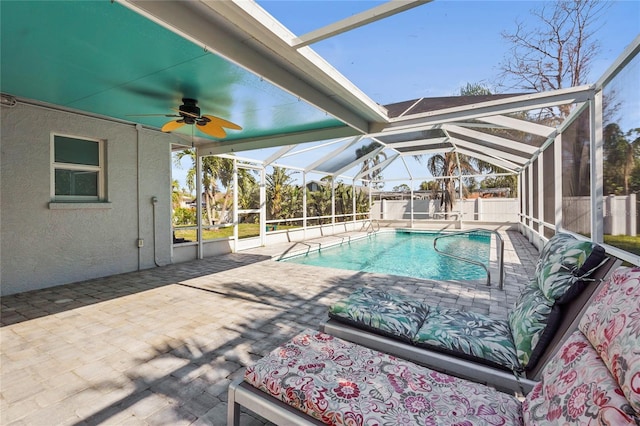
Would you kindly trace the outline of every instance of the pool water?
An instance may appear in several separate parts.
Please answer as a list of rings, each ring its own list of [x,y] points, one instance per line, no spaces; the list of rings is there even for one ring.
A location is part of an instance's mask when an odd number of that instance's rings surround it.
[[[314,252],[280,260],[294,263],[358,271],[389,274],[427,279],[446,280],[463,280],[486,279],[486,271],[479,266],[460,261],[435,252],[433,244],[434,238],[446,234],[418,232],[399,232],[393,233],[378,233],[365,238]],[[467,234],[438,239],[438,250],[484,263],[488,268],[491,236],[487,234]]]

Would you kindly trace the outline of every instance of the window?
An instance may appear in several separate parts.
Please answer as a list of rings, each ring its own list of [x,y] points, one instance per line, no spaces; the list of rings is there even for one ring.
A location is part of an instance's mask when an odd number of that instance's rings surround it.
[[[53,135],[52,142],[52,198],[57,201],[100,201],[104,199],[104,175],[103,142],[99,140],[90,140],[58,135]]]

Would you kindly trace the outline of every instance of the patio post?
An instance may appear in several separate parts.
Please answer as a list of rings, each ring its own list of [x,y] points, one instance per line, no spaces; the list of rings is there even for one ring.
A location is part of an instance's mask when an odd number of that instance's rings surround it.
[[[410,181],[410,227],[413,228],[414,226],[414,191],[413,184],[414,186],[413,178],[411,178]]]
[[[537,184],[538,188],[537,194],[538,202],[538,211],[536,212],[538,221],[538,229],[539,239],[541,246],[545,244],[543,239],[545,234],[544,215],[544,172],[544,156],[542,152],[537,158],[537,170],[538,180]]]
[[[302,214],[303,220],[303,239],[306,239],[307,223],[307,215],[308,217],[307,208],[307,194],[306,179],[307,175],[306,171],[302,171],[302,179],[303,201],[303,210]]]
[[[534,187],[533,183],[533,163],[529,163],[527,167],[527,185],[528,189],[527,206],[527,213],[529,232],[529,241],[533,243],[540,251],[541,247],[538,240],[534,235],[535,230],[533,221],[534,217],[533,208]]]
[[[355,228],[355,223],[357,219],[356,204],[356,181],[355,176],[352,181],[352,204],[353,222],[354,230]]]
[[[237,159],[233,159],[233,214],[232,218],[233,224],[234,252],[237,252],[239,232],[239,226],[238,219],[239,221],[238,208],[238,170]],[[229,190],[227,187],[227,191]]]
[[[555,196],[555,232],[559,232],[562,228],[563,224],[563,189],[562,166],[562,131],[556,135],[554,142],[554,166]]]
[[[590,183],[591,207],[591,240],[596,243],[601,244],[604,242],[603,233],[604,224],[603,205],[603,184],[604,180],[603,175],[603,103],[602,90],[598,90],[594,95],[594,99],[590,103],[590,126],[591,130],[590,145],[590,155],[591,179]]]
[[[331,209],[331,216],[332,230],[332,234],[335,233],[335,211],[336,213],[335,204],[335,176],[332,175],[331,184],[331,198],[332,202]]]
[[[196,201],[197,205],[196,207],[197,239],[197,259],[203,259],[203,255],[202,226],[202,163],[202,157],[196,152]]]

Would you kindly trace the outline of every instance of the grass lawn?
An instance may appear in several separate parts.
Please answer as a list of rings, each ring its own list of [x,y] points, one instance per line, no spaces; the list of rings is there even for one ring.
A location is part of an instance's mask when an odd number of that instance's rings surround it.
[[[604,239],[605,243],[616,247],[631,253],[638,255],[640,255],[640,236],[634,236],[618,235],[614,236],[608,235],[604,235]]]
[[[213,230],[203,230],[203,240],[207,240],[231,237],[233,236],[233,227],[227,227]],[[239,238],[246,238],[259,236],[260,230],[258,224],[251,224],[243,223],[239,225]],[[195,229],[188,229],[182,230],[175,228],[175,238],[183,238],[186,240],[197,241]],[[277,230],[294,228],[297,226],[277,225]]]

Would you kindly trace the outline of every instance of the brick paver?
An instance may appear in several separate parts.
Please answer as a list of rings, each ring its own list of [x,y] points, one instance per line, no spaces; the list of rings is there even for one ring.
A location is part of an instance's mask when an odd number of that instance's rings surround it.
[[[242,375],[243,369],[304,328],[315,327],[325,319],[328,305],[362,285],[379,287],[445,304],[494,315],[505,315],[528,277],[532,276],[537,252],[519,233],[504,232],[507,277],[504,292],[478,283],[451,282],[441,283],[415,279],[275,262],[259,251],[228,255],[103,278],[2,298],[0,341],[0,425],[78,425],[82,424],[181,425],[222,425],[226,423],[227,387],[231,380]],[[244,424],[259,425],[264,423],[250,413],[243,413]]]

